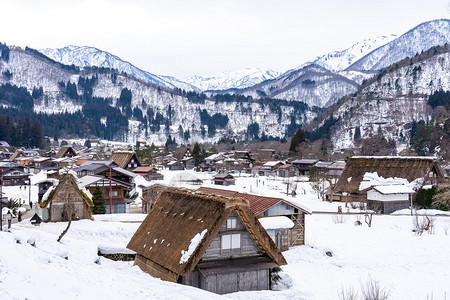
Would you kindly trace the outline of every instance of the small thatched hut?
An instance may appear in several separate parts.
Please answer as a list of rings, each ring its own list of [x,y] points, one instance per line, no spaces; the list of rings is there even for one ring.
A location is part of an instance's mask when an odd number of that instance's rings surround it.
[[[83,188],[79,186],[76,179],[73,174],[69,173],[60,174],[57,181],[55,181],[56,185],[48,189],[41,202],[40,203],[41,208],[43,208],[42,216],[44,221],[58,222],[61,221],[68,221],[70,217],[71,220],[88,219],[92,217],[91,208],[93,207],[93,203],[91,199]]]
[[[135,264],[154,277],[196,287],[220,294],[240,291],[268,289],[271,268],[286,264],[285,259],[272,240],[251,211],[248,202],[241,198],[232,198],[209,195],[185,190],[168,189],[162,193],[155,205],[130,241],[127,247],[137,253]]]
[[[366,173],[377,173],[378,176],[384,178],[390,178],[405,179],[410,183],[420,178],[423,178],[423,184],[435,184],[445,179],[443,172],[439,166],[436,158],[432,157],[407,157],[395,156],[391,157],[387,156],[356,156],[348,159],[344,169],[338,181],[334,190],[333,200],[344,201],[366,201],[366,191],[360,189],[360,187]]]

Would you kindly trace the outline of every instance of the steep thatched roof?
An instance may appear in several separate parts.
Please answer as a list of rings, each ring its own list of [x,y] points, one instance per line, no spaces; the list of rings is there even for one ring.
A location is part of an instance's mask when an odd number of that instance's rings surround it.
[[[388,178],[404,178],[411,182],[419,178],[428,178],[430,171],[436,174],[438,178],[444,178],[442,172],[437,163],[437,159],[432,157],[403,157],[399,156],[387,157],[372,157],[357,156],[349,158],[343,171],[335,188],[335,191],[354,193],[358,193],[360,184],[365,174],[369,172],[377,172],[379,177]]]
[[[75,150],[70,146],[64,146],[59,149],[60,150],[56,153],[55,157],[56,159],[64,157],[73,157],[77,155]]]
[[[177,159],[177,161],[181,161],[185,155],[187,151],[189,151],[191,150],[187,147],[178,147],[173,154],[173,157]]]
[[[134,157],[134,158],[136,162],[137,166],[140,166],[140,163],[137,157],[135,152],[131,151],[117,151],[112,153],[110,160],[117,164],[120,168],[127,169],[127,166],[131,159]]]
[[[226,220],[232,211],[236,211],[262,253],[268,255],[277,265],[285,265],[286,261],[272,240],[251,211],[246,200],[239,198],[220,197],[184,190],[168,189],[162,193],[155,205],[130,241],[127,247],[155,263],[176,274],[185,276],[192,272],[218,233],[222,225]],[[204,234],[195,250],[185,262],[181,262],[182,253],[188,250],[194,237],[202,233]]]
[[[24,154],[23,150],[16,150],[13,155],[9,158],[9,161],[14,161],[16,158],[21,157],[26,155]]]

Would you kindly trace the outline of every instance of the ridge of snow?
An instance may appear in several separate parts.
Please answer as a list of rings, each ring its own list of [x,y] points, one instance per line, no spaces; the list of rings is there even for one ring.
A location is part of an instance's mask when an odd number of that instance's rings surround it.
[[[180,264],[182,264],[188,261],[194,251],[195,251],[202,240],[204,236],[208,230],[206,229],[204,229],[201,233],[197,233],[191,240],[188,250],[181,250],[181,257],[179,263]]]
[[[199,88],[203,91],[214,90],[224,90],[236,88],[244,88],[252,86],[264,81],[274,79],[280,76],[281,73],[270,69],[254,68],[244,68],[242,69],[222,72],[222,73],[206,77],[195,75],[185,78],[184,81],[193,85]]]
[[[179,80],[172,76],[156,75],[141,69],[128,62],[123,60],[117,56],[94,47],[69,45],[62,48],[56,49],[47,48],[41,49],[39,51],[54,60],[67,65],[74,65],[82,68],[95,66],[116,69],[120,72],[125,72],[131,76],[144,81],[170,88],[181,88],[190,91],[199,91],[199,89],[185,82]]]
[[[347,68],[347,70],[379,70],[399,61],[407,57],[412,57],[416,54],[429,49],[434,46],[443,45],[450,42],[450,20],[446,19],[441,19],[439,20],[434,20],[422,23],[399,37],[376,49],[360,59]]]
[[[373,38],[363,40],[354,44],[350,47],[344,50],[340,51],[334,51],[327,54],[321,56],[310,62],[320,65],[330,70],[335,71],[343,71],[355,62],[363,57],[369,53],[373,50],[380,47],[397,38],[397,35],[392,34],[387,36],[380,36]]]

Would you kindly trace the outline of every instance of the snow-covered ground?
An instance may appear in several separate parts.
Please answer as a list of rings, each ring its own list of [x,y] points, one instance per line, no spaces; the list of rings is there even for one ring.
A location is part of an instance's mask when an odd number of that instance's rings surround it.
[[[389,299],[447,299],[450,294],[450,216],[434,216],[434,234],[426,232],[420,236],[413,232],[413,217],[402,215],[374,215],[371,228],[364,221],[364,216],[355,214],[337,216],[329,213],[314,213],[306,217],[306,245],[294,247],[283,253],[289,265],[282,266],[282,279],[274,291],[240,292],[220,296],[201,290],[152,278],[130,262],[115,262],[97,255],[98,248],[107,249],[124,249],[146,215],[138,214],[120,214],[109,216],[95,216],[93,220],[74,221],[60,244],[56,240],[68,223],[44,223],[37,227],[31,225],[28,219],[13,225],[10,232],[0,232],[0,299],[168,299],[338,299],[340,292],[352,289],[361,295],[361,287],[370,279],[379,283],[389,294]],[[329,204],[318,199],[308,182],[299,182],[296,198],[283,194],[287,186],[280,180],[237,176],[236,190],[253,192],[269,196],[285,197],[292,201],[297,201],[315,211],[336,211],[338,203]],[[162,171],[166,176],[164,182],[168,184],[184,186],[178,179],[189,178],[189,174],[199,176],[205,180],[205,185],[210,185],[211,174],[200,174]],[[361,226],[353,225],[358,218],[363,222]]]

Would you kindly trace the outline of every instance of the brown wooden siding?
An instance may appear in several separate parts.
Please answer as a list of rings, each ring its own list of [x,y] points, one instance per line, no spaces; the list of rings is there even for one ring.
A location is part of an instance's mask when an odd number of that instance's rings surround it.
[[[229,218],[233,218],[237,220],[235,229],[227,229],[227,221],[225,221],[217,235],[211,243],[209,247],[206,251],[202,258],[203,260],[216,259],[220,259],[227,258],[231,256],[238,257],[257,254],[259,253],[259,249],[248,232],[238,215],[234,210],[230,215]],[[240,234],[240,248],[234,249],[222,249],[221,245],[222,241],[222,234]]]
[[[305,215],[303,214],[295,214],[291,215],[291,220],[295,223],[294,227],[290,229],[290,236],[289,238],[290,242],[290,246],[304,245],[305,243]]]

